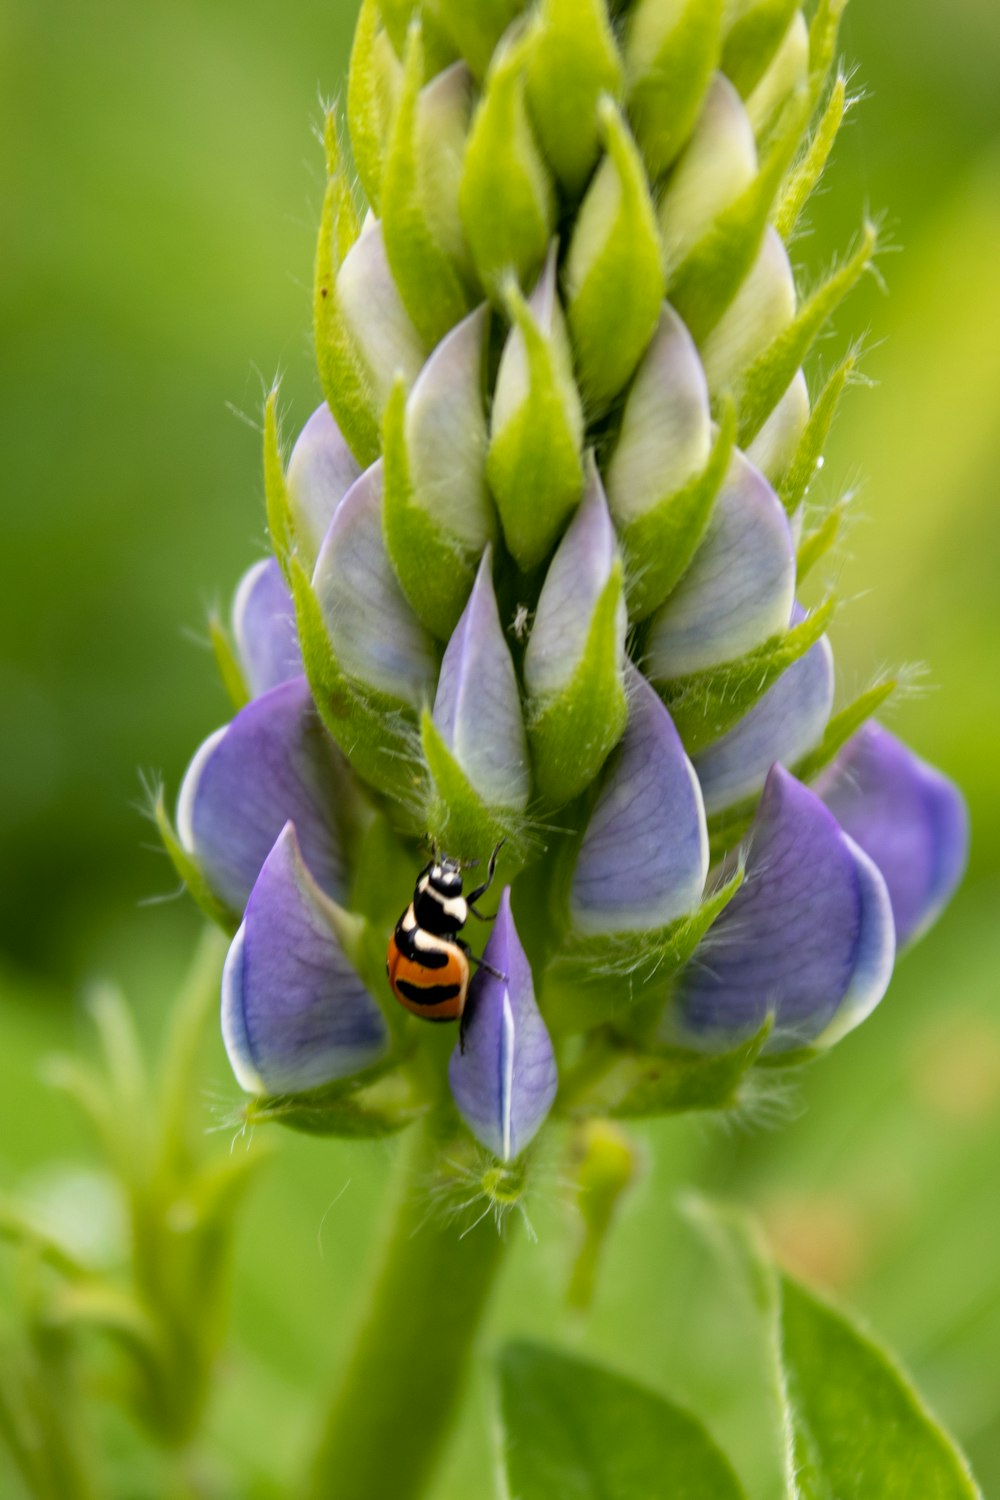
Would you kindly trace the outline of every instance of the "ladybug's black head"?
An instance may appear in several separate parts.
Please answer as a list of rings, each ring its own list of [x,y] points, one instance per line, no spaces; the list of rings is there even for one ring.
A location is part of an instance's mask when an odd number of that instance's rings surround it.
[[[460,863],[445,856],[431,866],[427,873],[428,885],[446,899],[462,895],[463,881]]]

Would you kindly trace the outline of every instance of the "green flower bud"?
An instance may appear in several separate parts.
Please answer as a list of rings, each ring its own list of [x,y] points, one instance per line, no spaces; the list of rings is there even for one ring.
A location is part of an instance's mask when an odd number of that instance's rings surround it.
[[[601,151],[597,104],[604,93],[619,97],[623,87],[623,67],[603,0],[541,0],[527,61],[528,101],[532,119],[547,161],[567,194],[573,198],[581,193]]]
[[[722,0],[635,0],[626,20],[625,53],[628,81],[628,107],[643,154],[653,178],[659,177],[673,162],[689,134],[702,106],[703,95],[719,57]]]
[[[487,436],[483,392],[483,361],[488,322],[487,308],[483,305],[454,328],[431,355],[408,397],[400,381],[387,408],[384,426],[385,471],[383,517],[386,545],[397,576],[417,616],[442,640],[449,638],[471,589],[480,556],[496,530],[495,515],[485,479]]]
[[[665,291],[662,251],[650,190],[638,150],[620,111],[609,97],[600,105],[600,123],[607,153],[584,198],[569,245],[565,273],[568,319],[581,389],[587,408],[595,413],[603,411],[620,392],[635,369],[655,329]]]
[[[668,268],[680,265],[690,251],[726,209],[747,190],[756,177],[758,164],[754,132],[738,94],[724,74],[717,73],[710,83],[699,119],[666,185],[659,203],[658,216]]]
[[[498,507],[508,548],[524,570],[537,565],[548,553],[580,497],[583,485],[581,453],[584,423],[556,283],[556,254],[553,246],[541,279],[526,303],[513,283],[507,285],[507,301],[513,326],[503,352],[496,381],[486,473]]]
[[[420,27],[414,23],[408,35],[405,69],[382,178],[382,220],[386,252],[399,292],[413,322],[427,345],[434,345],[469,311],[475,299],[475,276],[460,219],[458,200],[466,138],[471,112],[471,78],[464,63],[455,63],[423,87],[424,62]]]
[[[523,287],[537,276],[548,247],[555,220],[554,190],[529,123],[525,97],[524,43],[502,47],[493,63],[470,130],[460,191],[460,207],[465,233],[479,278],[492,296],[496,294],[505,275],[512,271]]]
[[[347,116],[354,162],[368,201],[375,213],[379,213],[381,181],[390,128],[402,82],[402,69],[388,32],[380,24],[380,0],[363,0],[352,49],[347,98]]]

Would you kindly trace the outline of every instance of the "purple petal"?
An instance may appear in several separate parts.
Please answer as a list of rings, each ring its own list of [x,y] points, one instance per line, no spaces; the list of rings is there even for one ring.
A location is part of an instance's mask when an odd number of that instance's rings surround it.
[[[346,885],[344,858],[335,822],[336,808],[348,789],[343,761],[319,720],[305,679],[301,677],[282,683],[244,707],[228,726],[216,732],[199,748],[182,782],[177,811],[178,834],[185,849],[195,858],[212,892],[234,912],[241,913],[260,871],[281,830],[290,818],[296,823],[304,856],[315,879],[328,895],[342,898]]]
[[[456,1046],[449,1063],[449,1081],[458,1109],[478,1141],[504,1162],[517,1157],[534,1137],[550,1110],[557,1088],[557,1070],[551,1042],[535,1000],[531,970],[511,917],[509,886],[502,894],[499,911],[482,959],[505,977],[500,980],[481,967],[473,978],[468,995],[463,1052]]]
[[[658,329],[642,361],[627,398],[622,419],[621,434],[607,471],[607,492],[610,508],[618,524],[627,524],[685,486],[706,465],[711,447],[711,427],[707,386],[694,342],[678,315],[664,303]]]
[[[768,482],[738,451],[717,499],[705,537],[687,572],[652,622],[648,646],[648,675],[655,681],[666,681],[717,666],[746,654],[786,627],[793,604],[795,562],[792,536],[785,512]]]
[[[386,551],[382,529],[382,460],[362,473],[338,507],[320,551],[312,581],[339,666],[349,676],[367,686],[419,709],[431,692],[438,672],[434,639],[416,617],[402,591]]]
[[[697,779],[666,707],[637,671],[628,673],[629,719],[623,740],[616,751],[585,834],[572,883],[570,906],[573,927],[586,934],[658,929],[695,910],[700,903],[708,870],[709,851],[704,809]]]
[[[293,521],[296,545],[308,568],[312,567],[329,524],[341,500],[359,475],[359,468],[328,407],[324,402],[312,415],[303,428],[290,457],[286,478],[286,485]]]
[[[243,577],[235,595],[232,617],[233,632],[248,689],[252,697],[257,697],[280,683],[303,673],[303,665],[297,637],[294,606],[279,565],[275,559],[269,558],[256,563]]]
[[[843,827],[878,867],[889,889],[899,946],[915,941],[934,922],[952,896],[964,872],[968,851],[968,817],[964,801],[956,786],[880,726],[871,722],[851,740],[817,790]]]
[[[733,728],[692,758],[705,799],[706,812],[710,815],[758,792],[762,787],[773,763],[794,764],[820,741],[832,709],[834,690],[833,654],[825,635],[785,672]]]
[[[291,821],[283,829],[262,868],[226,960],[222,984],[222,1029],[227,1052],[238,1081],[247,1092],[275,1094],[301,1092],[353,1074],[377,1061],[388,1045],[388,1029],[380,1010],[349,961],[344,948],[357,941],[362,925],[323,894],[306,868]]]
[[[526,741],[517,678],[499,616],[491,575],[492,553],[486,548],[470,598],[445,651],[433,711],[434,723],[474,788],[488,804],[523,810],[529,798],[531,782]]]
[[[551,561],[542,589],[524,660],[524,678],[529,695],[538,699],[556,694],[570,681],[584,653],[594,611],[618,558],[617,543],[601,481],[592,455],[588,455],[586,466],[586,486],[582,500]],[[626,620],[623,602],[618,623],[623,647]]]
[[[872,862],[842,830],[819,798],[777,765],[769,775],[751,833],[744,884],[717,919],[681,977],[665,1018],[664,1038],[706,1051],[723,1050],[757,1033],[770,1014],[775,1020],[766,1051],[777,1052],[833,1042],[868,1014],[884,993],[891,975],[895,948],[891,909],[885,884]]]

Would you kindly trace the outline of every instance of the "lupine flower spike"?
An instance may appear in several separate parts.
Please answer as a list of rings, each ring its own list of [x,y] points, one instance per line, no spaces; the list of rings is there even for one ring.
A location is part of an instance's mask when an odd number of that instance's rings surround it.
[[[820,0],[808,27],[800,10],[755,0],[726,5],[649,0],[477,4],[364,0],[351,65],[346,118],[326,121],[327,184],[316,260],[316,345],[323,399],[282,464],[274,401],[267,410],[266,477],[274,557],[253,565],[236,591],[228,677],[240,710],[195,753],[164,836],[197,897],[234,934],[223,986],[223,1034],[236,1077],[262,1118],[281,1100],[308,1100],[310,1128],[378,1132],[432,1110],[495,1170],[527,1164],[552,1115],[640,1114],[738,1103],[749,1070],[826,1049],[865,1018],[886,992],[896,956],[938,917],[962,876],[968,832],[960,793],[871,719],[888,686],[840,706],[829,629],[836,602],[802,586],[836,529],[804,505],[854,354],[820,385],[812,352],[832,313],[873,260],[876,234],[868,225],[828,279],[804,296],[788,250],[791,234],[832,148],[845,100],[834,57],[842,0]],[[406,1015],[384,969],[386,946],[428,854],[451,876],[403,935],[418,985],[444,999],[434,1016]],[[461,881],[498,846],[498,909],[476,930]],[[463,1045],[441,1048],[439,1022],[462,1015]]]

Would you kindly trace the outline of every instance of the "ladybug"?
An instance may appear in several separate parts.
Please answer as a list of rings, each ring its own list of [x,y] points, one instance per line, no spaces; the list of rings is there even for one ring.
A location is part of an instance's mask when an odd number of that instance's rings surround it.
[[[473,955],[468,945],[458,935],[471,914],[484,921],[492,920],[475,909],[475,904],[491,886],[502,839],[490,855],[486,881],[464,896],[461,862],[446,856],[434,856],[417,877],[413,899],[398,920],[388,945],[386,967],[391,989],[397,1000],[409,1011],[429,1021],[462,1021],[472,961],[500,980],[507,977]],[[460,1023],[460,1046],[464,1042]]]

